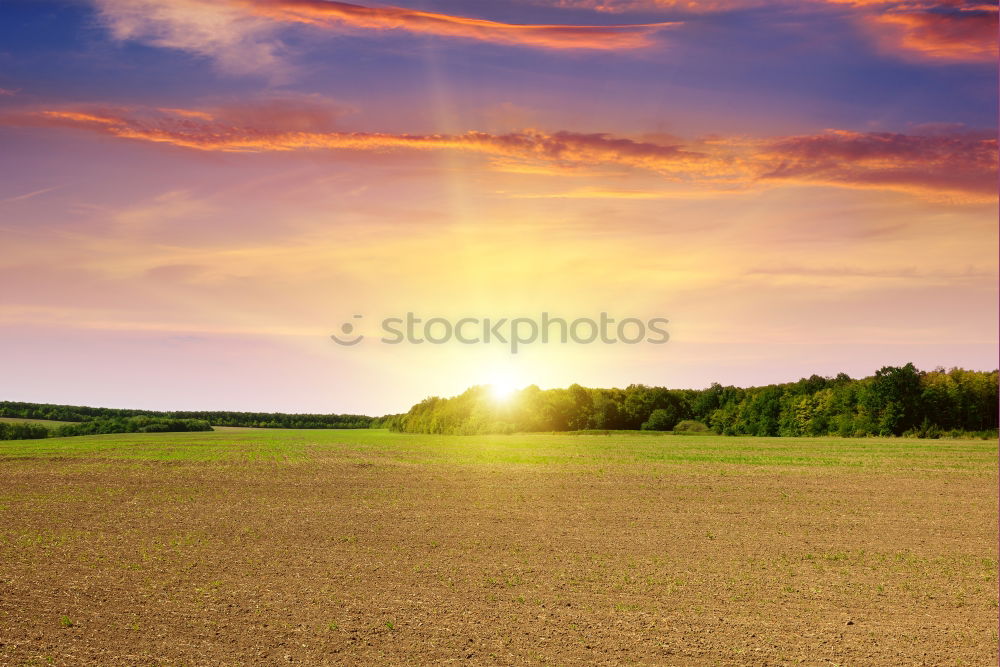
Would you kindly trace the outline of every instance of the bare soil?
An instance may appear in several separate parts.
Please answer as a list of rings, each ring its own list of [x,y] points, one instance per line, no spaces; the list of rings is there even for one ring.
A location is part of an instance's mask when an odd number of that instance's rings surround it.
[[[371,454],[365,462],[319,451],[304,461],[274,463],[182,463],[44,459],[0,461],[0,664],[113,665],[408,664],[461,662],[475,664],[844,665],[988,665],[997,663],[997,485],[994,471],[901,471],[874,473],[841,468],[798,469],[760,466],[588,466],[411,464]]]

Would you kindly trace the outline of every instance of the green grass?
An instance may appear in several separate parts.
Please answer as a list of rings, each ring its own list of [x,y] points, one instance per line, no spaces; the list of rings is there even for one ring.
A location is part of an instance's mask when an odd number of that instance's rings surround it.
[[[957,469],[995,471],[997,466],[997,442],[977,440],[925,440],[894,438],[844,439],[840,438],[658,437],[632,432],[605,435],[529,434],[476,436],[451,436],[391,433],[385,430],[366,429],[350,430],[237,429],[213,432],[100,435],[0,442],[0,460],[50,458],[184,462],[292,461],[331,456],[359,462],[442,463],[464,465],[502,464],[602,466],[606,465],[701,464],[720,466],[833,467],[863,469]]]

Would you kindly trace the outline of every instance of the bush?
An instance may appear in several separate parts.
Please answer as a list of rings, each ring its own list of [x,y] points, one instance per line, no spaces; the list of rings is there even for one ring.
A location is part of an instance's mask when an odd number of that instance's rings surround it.
[[[50,433],[49,429],[44,426],[38,424],[22,423],[12,423],[0,422],[0,440],[40,439],[48,437]]]
[[[673,430],[676,432],[701,433],[707,433],[711,429],[705,424],[696,420],[683,420],[675,425]]]
[[[652,411],[648,419],[641,426],[641,430],[662,431],[672,430],[677,422],[673,413],[665,409],[657,409]]]
[[[921,425],[921,426],[913,428],[902,434],[906,437],[912,437],[926,439],[939,439],[942,435],[942,430],[925,418]]]

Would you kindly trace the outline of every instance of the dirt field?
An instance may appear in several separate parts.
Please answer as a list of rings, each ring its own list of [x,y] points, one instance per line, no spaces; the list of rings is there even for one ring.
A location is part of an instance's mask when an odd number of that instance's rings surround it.
[[[988,665],[997,663],[997,449],[996,442],[613,436],[429,437],[370,431],[226,431],[213,433],[103,436],[0,443],[0,665],[115,665],[396,664],[400,663],[750,665]]]

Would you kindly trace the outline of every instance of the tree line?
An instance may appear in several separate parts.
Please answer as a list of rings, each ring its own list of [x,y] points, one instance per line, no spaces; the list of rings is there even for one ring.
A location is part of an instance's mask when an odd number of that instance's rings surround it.
[[[83,422],[64,425],[53,430],[53,436],[69,436],[120,433],[193,432],[213,430],[209,422],[203,419],[183,418],[172,418],[141,415],[130,417],[102,417]]]
[[[574,384],[567,388],[542,390],[533,384],[503,401],[494,399],[488,387],[478,386],[452,398],[431,397],[413,406],[407,413],[382,417],[341,414],[301,414],[213,411],[178,411],[168,412],[0,401],[0,417],[78,422],[52,430],[38,424],[0,424],[0,439],[6,439],[99,433],[211,430],[211,425],[269,428],[386,428],[402,432],[461,434],[601,430],[710,431],[724,435],[782,436],[905,436],[924,437],[961,436],[996,437],[998,418],[998,371],[972,371],[960,369],[920,371],[911,364],[884,367],[868,378],[854,379],[842,373],[834,377],[811,376],[795,382],[745,388],[715,384],[703,390],[631,385],[623,389],[593,389]]]
[[[98,408],[92,407],[22,402],[0,401],[0,417],[5,417],[80,422],[87,422],[99,419],[126,419],[134,417],[152,417],[169,420],[203,420],[213,425],[267,428],[314,429],[323,428],[369,428],[374,418],[361,415],[339,414],[300,414],[218,411],[152,411],[136,409]]]
[[[50,437],[60,437],[99,434],[212,431],[212,427],[207,421],[199,419],[189,419],[169,418],[142,415],[129,417],[100,417],[81,422],[65,424],[50,427],[42,424],[28,423],[12,423],[0,422],[0,440],[38,439]]]
[[[935,438],[945,436],[996,437],[998,421],[998,371],[983,372],[960,369],[921,371],[910,363],[899,367],[885,366],[868,378],[854,379],[842,373],[834,377],[813,376],[794,382],[746,388],[713,384],[704,391],[635,385],[622,389],[589,389],[576,384],[564,389],[541,390],[533,384],[503,401],[495,400],[487,387],[476,386],[453,398],[430,397],[412,407],[406,414],[387,417],[382,422],[392,430],[404,432],[462,434],[631,429],[692,431],[709,430],[724,435],[779,436],[905,436]]]
[[[0,422],[0,440],[40,439],[50,436],[50,429],[43,425],[28,423],[12,423]]]

